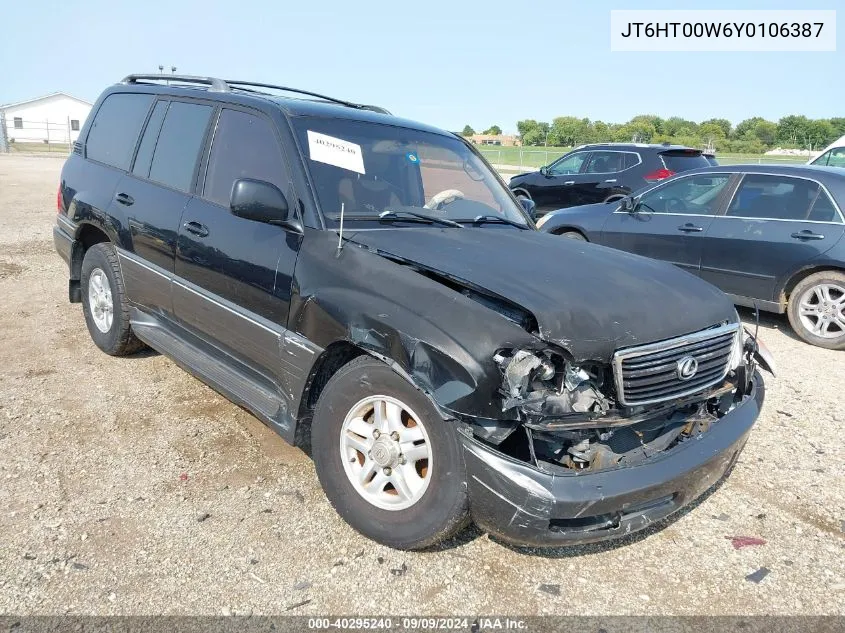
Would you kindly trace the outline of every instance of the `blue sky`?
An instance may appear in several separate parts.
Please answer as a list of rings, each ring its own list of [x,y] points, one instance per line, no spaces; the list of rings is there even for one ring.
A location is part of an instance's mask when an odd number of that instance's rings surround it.
[[[567,114],[618,123],[638,114],[678,115],[695,120],[721,116],[735,123],[754,114],[773,119],[792,113],[813,117],[845,116],[845,85],[841,80],[845,51],[827,53],[610,53],[610,9],[708,8],[835,9],[840,0],[817,0],[812,5],[776,0],[767,3],[735,1],[608,2],[604,0],[535,2],[428,0],[421,2],[326,0],[303,2],[239,0],[235,2],[156,0],[124,2],[97,0],[58,3],[30,0],[4,4],[4,33],[0,41],[0,104],[62,90],[93,101],[104,87],[131,72],[157,72],[158,64],[176,65],[179,72],[242,78],[286,84],[385,107],[400,115],[456,131],[468,123],[479,130],[495,123],[512,132],[519,118],[549,119]]]

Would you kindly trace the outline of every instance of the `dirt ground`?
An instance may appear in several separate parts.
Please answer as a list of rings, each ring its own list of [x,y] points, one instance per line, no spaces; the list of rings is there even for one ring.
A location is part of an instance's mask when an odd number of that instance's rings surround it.
[[[429,553],[402,553],[374,544],[347,527],[328,505],[307,455],[283,442],[256,419],[154,352],[117,360],[98,351],[88,337],[80,306],[67,303],[67,270],[53,248],[51,233],[61,159],[46,157],[0,156],[0,529],[0,614],[327,614],[845,614],[845,470],[843,466],[845,355],[803,344],[792,335],[784,317],[764,316],[760,334],[778,360],[778,378],[769,378],[766,406],[731,477],[694,507],[638,535],[616,543],[547,550],[509,548],[475,529]],[[766,544],[735,549],[727,537],[759,536]],[[759,583],[745,578],[763,567],[770,571]]]

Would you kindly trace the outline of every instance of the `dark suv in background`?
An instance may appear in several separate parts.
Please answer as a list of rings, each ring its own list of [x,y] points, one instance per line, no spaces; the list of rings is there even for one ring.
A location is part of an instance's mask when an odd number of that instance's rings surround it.
[[[717,288],[666,263],[537,232],[525,210],[471,144],[455,135],[365,106],[278,86],[209,78],[131,75],[102,94],[62,170],[54,242],[69,267],[69,300],[80,303],[93,342],[108,355],[127,355],[149,345],[254,414],[289,441],[309,446],[322,487],[339,514],[362,534],[396,548],[421,548],[453,535],[470,520],[514,543],[547,545],[617,538],[647,526],[691,502],[728,472],[743,446],[764,400],[764,385],[755,367],[756,342],[745,334],[733,305]],[[566,276],[537,275],[551,262],[572,273]]]
[[[667,144],[600,143],[580,146],[538,171],[517,175],[511,179],[509,186],[516,196],[534,200],[539,215],[550,210],[573,206],[617,200],[637,190],[687,170],[708,166],[712,164],[700,150],[687,147]]]

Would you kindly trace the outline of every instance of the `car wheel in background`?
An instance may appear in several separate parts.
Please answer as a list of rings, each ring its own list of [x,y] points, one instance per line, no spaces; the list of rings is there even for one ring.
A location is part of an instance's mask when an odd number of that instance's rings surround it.
[[[579,241],[587,241],[586,237],[578,231],[564,231],[557,234],[560,236]]]
[[[401,549],[418,549],[432,545],[459,532],[468,522],[468,501],[459,444],[454,427],[440,415],[424,395],[385,364],[368,356],[362,356],[345,365],[329,380],[317,403],[312,426],[312,454],[319,479],[326,496],[343,519],[362,534],[385,545]]]
[[[798,336],[809,343],[823,348],[839,350],[845,349],[845,274],[833,271],[825,271],[810,275],[797,284],[790,295],[787,312],[790,323]]]
[[[116,252],[110,243],[99,243],[91,247],[84,255],[81,272],[81,281],[83,312],[87,327],[92,340],[102,351],[115,356],[127,355],[138,351],[144,347],[143,343],[135,337],[131,330],[127,300]]]

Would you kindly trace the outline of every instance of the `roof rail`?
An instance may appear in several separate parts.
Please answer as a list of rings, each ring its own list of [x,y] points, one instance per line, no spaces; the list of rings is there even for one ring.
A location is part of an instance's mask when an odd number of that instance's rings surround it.
[[[226,79],[225,82],[228,85],[237,87],[242,86],[273,89],[305,95],[329,101],[350,107],[356,108],[360,108],[361,105],[310,91],[265,83]]]
[[[210,91],[217,92],[229,92],[230,88],[225,81],[217,78],[185,75],[149,74],[130,74],[123,79],[120,83],[129,84],[137,84],[141,80],[176,82],[191,83],[204,85],[208,86]]]
[[[385,114],[392,114],[387,110],[378,106],[355,103],[306,90],[266,83],[236,80],[227,80],[211,77],[168,74],[130,74],[120,82],[126,84],[136,84],[145,80],[149,81],[189,83],[207,86],[210,91],[217,92],[230,92],[233,88],[253,93],[268,94],[251,88],[265,88],[305,95],[357,109],[363,109]]]
[[[238,88],[250,92],[259,92],[249,88],[266,88],[299,94],[313,97],[346,106],[358,109],[362,109],[390,115],[389,111],[378,106],[355,103],[306,90],[267,83],[237,80],[227,79],[225,83],[234,88]]]

